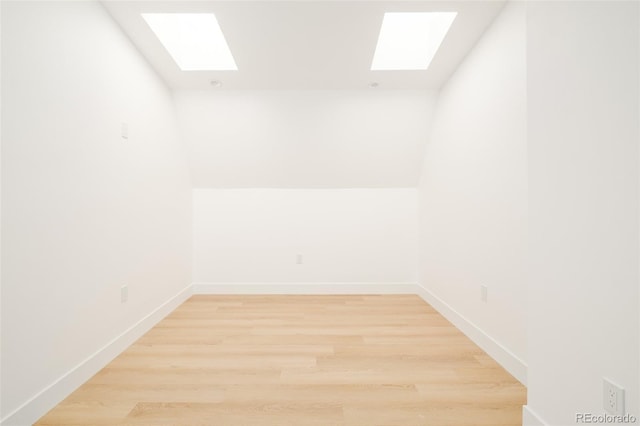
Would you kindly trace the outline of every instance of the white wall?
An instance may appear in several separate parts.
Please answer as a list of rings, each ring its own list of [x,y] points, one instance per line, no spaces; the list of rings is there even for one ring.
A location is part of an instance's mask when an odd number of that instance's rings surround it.
[[[626,389],[627,411],[640,418],[638,402],[639,353],[638,302],[639,155],[638,2],[530,2],[528,10],[528,161],[530,190],[531,280],[529,286],[528,354],[529,372],[528,406],[547,423],[553,425],[575,424],[575,412],[603,414],[602,379],[608,377]]]
[[[420,247],[419,264],[421,285],[453,313],[467,325],[464,331],[479,329],[504,356],[500,361],[522,381],[526,381],[526,271],[527,207],[525,10],[522,4],[510,3],[502,12],[441,91],[437,101],[432,135],[427,147],[420,189]],[[488,287],[487,303],[481,301],[481,284]]]
[[[185,142],[188,146],[194,187],[284,187],[307,188],[346,187],[416,187],[419,177],[422,151],[429,134],[434,94],[428,91],[390,90],[371,89],[351,91],[228,91],[222,90],[200,91],[180,91],[176,93],[176,104]]]
[[[119,30],[98,2],[2,2],[2,344],[1,413],[4,418],[189,284],[191,280],[191,192],[185,156],[180,145],[170,92]],[[129,284],[129,302],[120,304],[120,285]],[[127,121],[130,127],[129,140],[121,140],[121,123]],[[33,411],[12,424],[24,424]]]
[[[259,282],[283,283],[300,282],[356,282],[381,283],[416,282],[417,212],[417,195],[415,189],[195,189],[194,197],[194,282],[254,283]],[[298,254],[303,255],[302,264],[296,264]]]

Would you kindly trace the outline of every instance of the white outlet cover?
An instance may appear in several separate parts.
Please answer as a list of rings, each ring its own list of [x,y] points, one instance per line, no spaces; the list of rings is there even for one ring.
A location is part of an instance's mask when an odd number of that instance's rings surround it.
[[[603,379],[603,406],[606,411],[610,414],[615,415],[624,415],[624,389],[610,381],[606,379]]]
[[[123,303],[127,302],[128,298],[128,287],[127,285],[123,285],[122,287],[121,285],[121,303]]]
[[[121,126],[121,137],[124,139],[128,139],[129,137],[129,128],[128,123],[124,122],[123,122]]]
[[[481,285],[481,301],[485,302],[486,304],[488,297],[488,287],[484,285]]]

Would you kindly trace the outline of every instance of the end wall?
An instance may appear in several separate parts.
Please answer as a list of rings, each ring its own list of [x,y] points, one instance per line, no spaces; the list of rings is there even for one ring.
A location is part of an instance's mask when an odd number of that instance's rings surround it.
[[[385,284],[416,283],[417,215],[417,196],[415,188],[401,189],[194,189],[194,281],[202,283],[329,283],[337,285],[350,283]],[[302,256],[302,264],[298,264],[298,255]]]

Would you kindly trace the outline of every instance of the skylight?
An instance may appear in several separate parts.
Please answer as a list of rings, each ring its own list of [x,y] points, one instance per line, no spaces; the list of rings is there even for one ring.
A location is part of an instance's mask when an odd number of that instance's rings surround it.
[[[419,13],[385,13],[383,20],[373,61],[370,70],[426,70],[431,62],[457,14],[456,12],[423,12]]]
[[[235,62],[214,14],[208,13],[145,13],[141,15],[177,64],[183,71],[208,70],[238,70]]]

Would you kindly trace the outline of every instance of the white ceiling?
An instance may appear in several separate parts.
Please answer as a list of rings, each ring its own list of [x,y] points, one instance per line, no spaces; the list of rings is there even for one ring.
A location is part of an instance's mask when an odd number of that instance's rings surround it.
[[[375,81],[384,89],[437,89],[445,82],[505,4],[504,0],[493,1],[297,1],[104,1],[103,4],[133,42],[170,86],[175,89],[211,89],[210,80],[220,80],[223,84],[221,89],[359,89]],[[146,12],[214,12],[227,40],[238,67],[238,71],[181,71],[159,42],[140,15]],[[423,12],[427,11],[457,11],[458,15],[428,71],[371,71],[370,68],[384,12]]]

